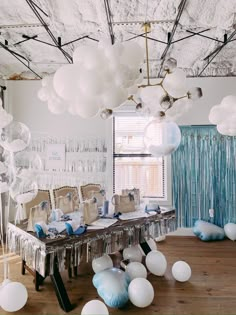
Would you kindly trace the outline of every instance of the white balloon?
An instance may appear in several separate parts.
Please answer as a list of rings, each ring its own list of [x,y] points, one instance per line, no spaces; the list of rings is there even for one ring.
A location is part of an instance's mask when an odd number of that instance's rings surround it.
[[[42,88],[43,87],[45,87],[49,85],[51,80],[51,75],[48,75],[44,77],[41,81]]]
[[[127,100],[128,96],[128,92],[127,89],[121,87],[115,86],[114,86],[104,92],[101,96],[101,107],[112,109],[118,107]]]
[[[98,300],[92,300],[88,302],[84,305],[84,306],[81,312],[81,315],[109,315],[109,312],[105,304],[102,302]]]
[[[65,112],[66,108],[67,107],[65,102],[63,102],[59,101],[59,102],[55,100],[50,98],[48,102],[48,107],[49,111],[53,113],[54,114],[58,114],[56,115],[63,114]]]
[[[144,265],[139,262],[130,262],[126,267],[125,271],[129,276],[131,280],[135,279],[136,278],[147,278],[147,271]]]
[[[5,127],[12,122],[13,118],[13,116],[11,114],[7,113],[7,111],[2,108],[0,108],[0,129],[4,128]]]
[[[170,120],[175,121],[185,113],[191,109],[193,105],[193,101],[189,99],[185,98],[184,99],[180,99],[174,102],[171,108],[169,109],[165,112],[166,116],[167,119]]]
[[[113,263],[112,260],[109,255],[106,254],[96,259],[93,259],[92,264],[92,268],[95,273],[97,273],[106,269],[112,268],[113,267]]]
[[[26,289],[24,285],[18,282],[10,282],[1,289],[1,305],[2,309],[8,312],[14,312],[19,310],[24,307],[26,303],[28,298],[28,294]]]
[[[65,100],[76,100],[78,96],[78,91],[80,72],[80,68],[78,65],[72,64],[66,64],[68,65],[61,66],[55,73],[53,79],[53,86],[56,92],[59,96]]]
[[[191,276],[191,269],[189,265],[186,262],[182,261],[176,261],[172,267],[172,274],[175,279],[176,280],[180,282],[185,282],[189,280]]]
[[[175,98],[181,97],[187,94],[187,82],[186,75],[183,70],[179,69],[180,68],[175,68],[173,72],[166,75],[162,84],[164,88],[168,93],[171,96]]]
[[[223,110],[222,110],[220,105],[216,105],[212,107],[209,114],[209,120],[212,124],[216,124],[220,123],[223,119],[222,116],[223,118],[222,113],[223,115]]]
[[[131,246],[133,247],[125,248],[123,251],[123,256],[124,260],[128,259],[129,260],[132,262],[141,262],[142,260],[142,254],[138,247],[139,246]]]
[[[181,134],[180,130],[178,126],[175,122],[169,121],[171,122],[165,121],[161,121],[157,118],[147,124],[144,131],[144,143],[146,148],[153,156],[158,157],[168,155],[174,152],[178,147],[180,143],[181,139]]]
[[[156,250],[153,250],[147,254],[145,262],[146,262],[147,269],[153,274],[159,276],[163,276],[166,271],[167,267],[167,262],[165,256],[160,251]]]
[[[138,85],[135,84],[131,86],[128,88],[128,95],[135,95],[138,91]]]
[[[28,127],[25,124],[12,120],[9,124],[2,129],[0,131],[0,144],[4,149],[9,151],[12,152],[16,152],[24,150],[29,145],[31,137],[30,131]]]
[[[152,302],[154,298],[154,290],[152,285],[147,279],[141,278],[136,278],[131,281],[131,282],[128,288],[128,293],[131,303],[138,307],[143,308],[149,306]]]
[[[98,72],[92,70],[86,69],[81,69],[80,74],[81,76],[79,80],[79,88],[82,93],[86,96],[101,94],[105,89],[105,85],[104,84],[102,75]]]
[[[73,54],[73,62],[76,64],[80,63],[81,65],[82,63],[85,68],[91,69],[97,67],[95,66],[100,66],[99,64],[100,62],[104,63],[104,59],[103,52],[98,49],[98,43],[92,41],[83,45],[79,45],[75,50]]]
[[[40,100],[44,102],[48,100],[49,96],[48,93],[48,89],[45,87],[43,87],[39,89],[37,95]]]
[[[76,110],[77,113],[80,117],[85,118],[89,118],[93,117],[98,113],[99,109],[98,105],[96,101],[96,99],[92,98],[91,99],[87,99],[81,100],[81,102],[77,105]]]
[[[27,176],[17,176],[14,180],[10,187],[10,194],[13,200],[20,204],[29,202],[35,198],[38,192],[38,187],[37,183],[34,178]]]
[[[230,240],[235,241],[236,239],[236,224],[234,223],[228,223],[224,225],[224,230],[226,235]]]
[[[225,97],[224,97],[221,102],[221,105],[227,108],[228,106],[230,110],[231,108],[232,110],[232,107],[236,106],[236,96],[234,95],[229,95]]]

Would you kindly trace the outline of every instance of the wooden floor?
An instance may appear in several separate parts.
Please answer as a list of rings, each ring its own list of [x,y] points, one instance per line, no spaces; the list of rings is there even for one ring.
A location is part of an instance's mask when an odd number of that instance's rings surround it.
[[[170,314],[181,315],[185,314],[192,315],[207,314],[205,315],[218,314],[236,314],[236,243],[229,240],[214,242],[203,242],[194,237],[172,236],[168,236],[165,241],[158,243],[158,249],[163,252],[168,262],[168,269],[163,277],[159,277],[149,274],[148,279],[153,285],[155,292],[155,297],[153,303],[145,309],[137,308],[129,302],[124,309],[116,309],[108,308],[110,314],[134,314],[151,315],[157,314],[166,315]],[[23,276],[20,273],[21,266],[19,257],[13,255],[9,256],[10,268],[10,279],[13,281],[19,281],[27,287],[29,297],[27,303],[23,309],[14,314],[42,315],[65,314],[59,306],[49,278],[46,279],[44,284],[39,292],[34,291],[34,285],[30,273]],[[63,279],[71,301],[74,305],[74,309],[67,314],[80,314],[84,304],[92,299],[100,299],[92,283],[93,272],[90,264],[83,264],[80,269],[80,273],[77,278],[68,279],[67,273],[63,274]],[[179,283],[174,280],[171,274],[171,268],[173,263],[178,260],[185,260],[191,266],[192,272],[192,277],[187,283]],[[0,314],[10,314],[0,309]],[[1,282],[2,280],[2,264],[1,266]]]

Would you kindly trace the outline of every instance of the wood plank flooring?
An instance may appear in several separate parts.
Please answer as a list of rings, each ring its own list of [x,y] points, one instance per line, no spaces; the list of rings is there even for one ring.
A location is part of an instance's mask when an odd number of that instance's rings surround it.
[[[157,277],[151,274],[148,275],[148,279],[153,285],[155,292],[155,297],[153,303],[148,307],[143,309],[136,307],[129,302],[124,309],[118,309],[108,308],[110,314],[133,314],[152,315],[156,314],[167,315],[173,314],[178,315],[188,314],[189,315],[221,315],[226,314],[231,315],[236,314],[236,243],[229,240],[214,242],[203,242],[195,237],[173,236],[168,236],[165,241],[158,243],[158,248],[166,257],[168,264],[167,271],[163,277]],[[19,281],[27,287],[29,297],[27,303],[23,309],[15,313],[25,315],[43,315],[66,314],[59,306],[49,276],[45,281],[39,292],[34,291],[33,277],[27,272],[23,277],[20,272],[21,266],[21,261],[17,256],[9,255],[10,277],[11,281]],[[67,272],[63,273],[63,278],[71,303],[74,304],[74,309],[67,314],[80,314],[84,304],[92,299],[100,299],[92,283],[93,272],[90,263],[81,265],[79,274],[76,278],[68,279]],[[185,260],[191,266],[192,272],[192,277],[188,282],[184,283],[176,282],[171,275],[171,267],[176,260]],[[0,259],[0,281],[2,281],[3,273],[2,256]],[[120,256],[115,256],[115,264],[119,262]],[[0,308],[0,314],[9,314]]]

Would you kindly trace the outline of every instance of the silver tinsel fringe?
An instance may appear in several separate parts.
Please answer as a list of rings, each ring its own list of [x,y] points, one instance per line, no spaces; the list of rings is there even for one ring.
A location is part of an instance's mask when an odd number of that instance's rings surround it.
[[[82,259],[88,262],[105,254],[110,254],[131,246],[137,245],[151,238],[154,239],[162,235],[168,234],[176,229],[176,221],[175,214],[170,215],[162,218],[158,216],[151,217],[147,219],[142,223],[129,222],[127,226],[118,225],[111,229],[100,232],[92,238],[89,234],[82,236],[80,241],[78,238],[68,240],[68,243],[64,241],[58,240],[58,244],[53,246],[48,244],[47,245],[36,237],[30,234],[18,227],[10,223],[8,225],[8,242],[9,250],[19,255],[31,268],[35,270],[44,277],[54,273],[55,258],[57,261],[57,265],[60,272],[70,267],[78,266]]]

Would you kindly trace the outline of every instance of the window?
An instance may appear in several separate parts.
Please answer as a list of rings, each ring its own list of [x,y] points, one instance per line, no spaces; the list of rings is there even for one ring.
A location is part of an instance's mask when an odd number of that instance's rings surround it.
[[[115,193],[121,193],[121,190],[126,188],[131,189],[135,187],[140,189],[142,199],[143,198],[153,198],[161,200],[167,200],[167,159],[162,157],[158,158],[154,157],[145,150],[143,139],[143,134],[145,127],[150,120],[150,118],[137,116],[136,114],[130,115],[126,114],[128,113],[113,117],[113,189]]]

